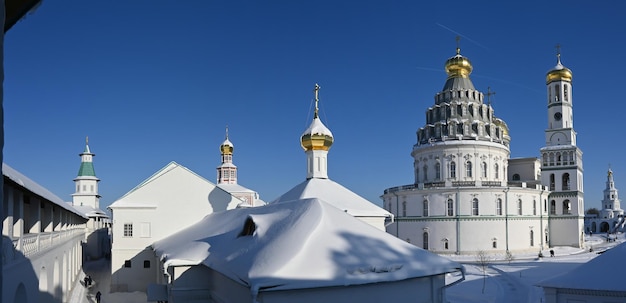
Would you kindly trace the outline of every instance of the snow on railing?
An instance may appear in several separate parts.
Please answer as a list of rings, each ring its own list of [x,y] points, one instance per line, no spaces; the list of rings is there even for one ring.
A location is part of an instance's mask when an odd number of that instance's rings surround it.
[[[5,237],[6,240],[2,242],[3,258],[3,265],[17,258],[20,254],[15,253],[19,252],[28,258],[32,257],[66,241],[78,235],[84,235],[84,228],[75,228],[61,231],[32,234],[24,234],[22,237],[14,239],[10,241]]]

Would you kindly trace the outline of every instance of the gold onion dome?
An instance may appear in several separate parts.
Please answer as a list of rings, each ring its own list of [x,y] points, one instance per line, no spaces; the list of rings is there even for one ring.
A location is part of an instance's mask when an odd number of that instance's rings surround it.
[[[448,59],[445,64],[445,70],[449,78],[458,77],[467,78],[472,73],[473,68],[469,59],[465,57],[460,54],[460,49],[458,46],[456,50],[457,54],[456,55]]]
[[[229,141],[228,131],[228,127],[227,125],[226,130],[225,139],[221,145],[220,146],[220,151],[222,155],[232,155],[234,149],[234,145]]]
[[[557,65],[551,70],[547,73],[546,78],[546,84],[548,84],[554,81],[566,81],[571,82],[572,80],[572,74],[571,70],[564,66],[562,64],[560,60],[560,54],[557,54]]]
[[[328,151],[332,145],[334,140],[331,131],[320,121],[318,113],[319,109],[318,107],[319,99],[319,95],[318,97],[320,86],[317,84],[315,84],[314,92],[315,100],[315,104],[314,117],[312,122],[308,128],[301,137],[301,145],[305,151],[317,150],[321,150]]]
[[[495,126],[499,126],[502,129],[503,137],[508,137],[509,135],[509,131],[508,126],[502,119],[494,117],[493,122]]]
[[[333,136],[330,130],[321,122],[319,118],[316,114],[309,128],[305,131],[301,137],[301,145],[305,151],[316,150],[321,150],[328,151],[332,145],[334,140]]]
[[[232,154],[234,149],[234,147],[232,143],[226,138],[224,142],[220,145],[220,152],[223,154]]]

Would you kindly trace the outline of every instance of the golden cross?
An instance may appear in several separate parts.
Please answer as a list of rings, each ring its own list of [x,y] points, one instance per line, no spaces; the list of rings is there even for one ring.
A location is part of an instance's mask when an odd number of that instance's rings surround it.
[[[455,39],[456,39],[457,48],[456,49],[457,55],[461,54],[460,53],[460,36],[457,35]]]
[[[316,118],[318,117],[318,113],[319,93],[320,86],[316,83],[314,88],[315,102],[315,107],[314,118]]]

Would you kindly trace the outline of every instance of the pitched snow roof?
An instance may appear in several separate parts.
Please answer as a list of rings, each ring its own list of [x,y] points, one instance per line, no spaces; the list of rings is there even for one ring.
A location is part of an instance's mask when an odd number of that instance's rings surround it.
[[[151,245],[166,267],[202,264],[223,274],[234,281],[251,288],[253,292],[260,289],[279,290],[354,285],[402,280],[460,271],[462,266],[458,263],[421,249],[373,227],[318,199],[306,199],[284,203],[280,203],[254,208],[243,208],[212,213],[197,223]]]
[[[189,169],[173,161],[171,162],[135,187],[107,207],[112,209],[119,208],[154,208],[158,206],[154,201],[158,201],[160,197],[154,193],[147,193],[151,191],[143,191],[144,195],[139,197],[137,197],[143,188],[167,174],[171,172],[178,172],[183,171],[185,176],[191,176],[195,180],[199,180],[204,184],[215,186],[216,189],[230,196],[228,192]],[[233,196],[232,199],[242,202],[241,200]],[[146,195],[150,197],[150,199],[146,199]],[[135,192],[138,195],[133,195]]]
[[[88,217],[102,217],[109,218],[109,215],[105,212],[103,210],[97,209],[88,205],[77,205],[73,207]],[[70,203],[72,202],[67,202]]]
[[[615,275],[606,273],[612,272],[615,273],[621,273],[626,272],[626,264],[623,259],[626,254],[626,243],[623,243],[608,250],[590,261],[579,266],[571,271],[543,281],[538,283],[539,286],[553,288],[577,289],[592,290],[619,291],[623,292],[626,291],[626,283]]]
[[[354,216],[367,216],[392,217],[391,213],[369,201],[339,184],[329,179],[315,178],[311,178],[297,185],[286,193],[270,203],[279,203],[308,198],[319,198],[340,209]]]
[[[60,198],[45,188],[24,175],[11,167],[5,163],[2,163],[2,171],[3,175],[24,188],[59,206],[86,219],[88,218],[81,212],[72,206],[72,205],[65,202]]]

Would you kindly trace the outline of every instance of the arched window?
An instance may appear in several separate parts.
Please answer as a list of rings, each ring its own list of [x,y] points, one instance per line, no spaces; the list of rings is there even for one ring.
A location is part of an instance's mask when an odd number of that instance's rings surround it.
[[[448,250],[449,248],[449,241],[448,239],[444,239],[443,242],[443,244],[444,250]]]
[[[415,184],[418,184],[420,181],[419,170],[420,169],[416,167],[415,170]]]
[[[561,165],[562,163],[562,157],[561,153],[557,153],[556,156],[557,165]]]
[[[441,178],[441,166],[439,162],[438,161],[435,165],[435,178],[438,182]]]
[[[499,166],[496,162],[496,164],[494,164],[494,175],[495,179],[499,179]]]
[[[447,216],[454,216],[454,206],[453,201],[452,199],[448,199],[447,202]]]
[[[554,191],[555,189],[555,176],[556,175],[552,174],[550,176],[550,182],[549,189],[550,191]]]
[[[563,203],[563,214],[571,214],[571,204],[569,200],[564,200]]]
[[[482,162],[481,167],[481,173],[483,178],[487,178],[487,164],[486,162]]]
[[[550,205],[550,214],[556,214],[556,204],[555,200],[551,200]]]
[[[569,190],[570,188],[570,180],[569,173],[564,173],[562,177],[562,190]]]
[[[423,235],[423,246],[422,248],[426,250],[430,249],[429,248],[429,237],[428,232],[424,232]]]
[[[407,203],[408,202],[404,201],[402,203],[402,216],[406,216],[407,207]]]
[[[453,160],[450,164],[450,178],[455,179],[456,177],[456,164]]]
[[[522,200],[520,199],[518,199],[517,204],[517,211],[518,215],[522,215]]]
[[[477,197],[472,200],[472,215],[479,215],[479,205]]]
[[[534,231],[532,230],[530,230],[530,246],[533,247],[534,245]]]
[[[496,202],[496,214],[498,215],[502,215],[502,201],[499,197]]]
[[[515,174],[512,176],[512,180],[515,181],[520,181],[520,179],[521,179],[519,174]]]
[[[423,216],[425,217],[429,216],[429,204],[428,200],[425,199],[423,202]]]
[[[496,249],[497,247],[497,239],[492,239],[492,248]]]
[[[467,161],[466,164],[466,177],[472,177],[472,163],[469,161]]]
[[[428,178],[428,169],[427,165],[424,165],[423,168],[423,181],[426,182],[427,182]]]
[[[569,92],[568,85],[564,85],[564,101],[567,101],[565,102],[569,101]]]

